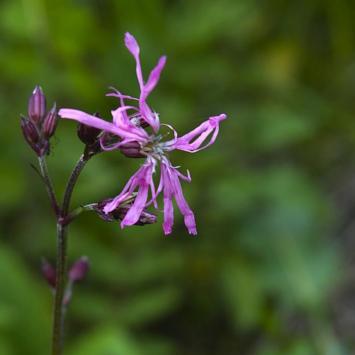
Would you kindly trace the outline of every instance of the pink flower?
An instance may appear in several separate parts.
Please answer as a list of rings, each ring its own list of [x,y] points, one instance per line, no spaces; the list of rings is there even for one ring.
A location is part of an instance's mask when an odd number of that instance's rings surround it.
[[[104,212],[109,213],[115,210],[131,195],[135,195],[134,201],[121,223],[122,228],[136,223],[146,207],[153,203],[157,209],[157,196],[162,192],[164,204],[164,218],[163,229],[165,234],[171,234],[174,216],[173,205],[174,198],[180,211],[184,217],[184,221],[189,233],[195,235],[197,232],[194,214],[183,196],[180,180],[191,182],[190,175],[185,176],[174,167],[165,154],[176,149],[192,153],[196,152],[209,146],[215,142],[219,131],[219,123],[228,117],[224,114],[213,116],[185,135],[179,137],[172,126],[164,124],[174,132],[174,138],[164,142],[159,132],[161,126],[158,114],[151,109],[146,101],[149,95],[157,84],[166,62],[166,56],[161,57],[145,82],[143,77],[140,59],[140,49],[136,40],[130,33],[125,34],[125,45],[133,56],[136,62],[136,71],[140,92],[139,99],[123,94],[117,90],[107,95],[119,98],[120,106],[112,112],[113,119],[111,123],[81,111],[72,109],[61,109],[58,114],[63,118],[71,119],[101,130],[117,137],[116,142],[107,146],[104,134],[100,141],[103,150],[122,149],[122,151],[129,151],[132,156],[146,156],[146,161],[130,179],[120,194],[105,205]],[[153,178],[158,163],[160,163],[160,181],[156,190]],[[154,134],[149,134],[145,129],[149,125],[152,129]],[[125,100],[133,101],[132,105],[126,105]],[[150,199],[147,198],[150,191]],[[137,148],[137,152],[132,151]]]

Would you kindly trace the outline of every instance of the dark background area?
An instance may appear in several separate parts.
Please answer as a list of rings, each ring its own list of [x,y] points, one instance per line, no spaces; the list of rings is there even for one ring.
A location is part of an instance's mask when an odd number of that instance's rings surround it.
[[[138,95],[133,59],[123,45],[124,31],[135,35],[141,46],[143,69],[146,75],[163,53],[169,57],[160,82],[149,101],[164,123],[172,124],[179,133],[187,132],[211,115],[226,112],[230,118],[222,123],[218,139],[212,147],[196,154],[172,153],[173,163],[191,171],[193,182],[183,186],[185,195],[196,214],[199,235],[195,238],[188,235],[178,213],[172,237],[163,237],[160,215],[157,225],[121,229],[117,223],[106,223],[93,214],[82,215],[71,227],[69,243],[69,262],[87,254],[91,262],[91,269],[86,281],[76,286],[67,317],[66,355],[213,355],[217,354],[288,355],[333,355],[354,353],[355,306],[354,245],[355,219],[355,127],[353,114],[355,105],[354,1],[288,1],[204,0],[186,1],[2,0],[0,7],[0,355],[49,354],[52,294],[39,273],[42,255],[53,261],[55,256],[55,224],[42,183],[30,166],[37,158],[24,143],[19,124],[19,114],[26,114],[28,97],[36,84],[43,86],[49,105],[56,100],[58,107],[74,107],[89,112],[99,112],[108,119],[117,101],[104,96],[110,85],[132,95]],[[141,162],[113,152],[94,157],[80,179],[73,205],[97,201],[117,194]],[[76,136],[76,123],[63,120],[58,127],[49,159],[49,167],[59,194],[63,192],[67,176],[84,148]]]

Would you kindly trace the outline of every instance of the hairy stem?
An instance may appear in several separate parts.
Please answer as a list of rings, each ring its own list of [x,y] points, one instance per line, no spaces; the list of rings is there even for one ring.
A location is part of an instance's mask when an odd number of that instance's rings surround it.
[[[67,279],[67,239],[68,215],[72,194],[78,178],[85,165],[91,156],[83,154],[78,161],[71,174],[66,187],[60,213],[57,220],[57,249],[56,272],[56,283],[54,309],[53,332],[52,355],[61,355],[63,346],[64,320],[65,311],[64,298]]]

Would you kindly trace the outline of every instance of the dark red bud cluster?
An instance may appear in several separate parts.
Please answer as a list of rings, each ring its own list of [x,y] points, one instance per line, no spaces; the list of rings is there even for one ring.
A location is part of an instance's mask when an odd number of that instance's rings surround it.
[[[55,132],[58,120],[56,107],[55,103],[49,112],[46,112],[46,98],[40,86],[36,86],[29,100],[28,107],[28,118],[21,116],[21,127],[24,137],[31,148],[35,151],[38,156],[42,156],[49,153],[50,147],[49,140]]]

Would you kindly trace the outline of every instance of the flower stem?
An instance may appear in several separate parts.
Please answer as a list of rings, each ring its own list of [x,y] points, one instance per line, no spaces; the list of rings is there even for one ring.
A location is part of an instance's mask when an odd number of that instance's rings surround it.
[[[42,177],[45,184],[46,188],[51,204],[51,206],[55,213],[58,218],[59,214],[59,207],[56,196],[54,190],[52,182],[49,175],[45,156],[39,156],[38,159],[39,164]]]
[[[61,355],[63,346],[64,320],[65,306],[63,301],[67,279],[67,241],[68,213],[72,195],[75,185],[80,174],[90,157],[89,155],[83,154],[78,161],[71,174],[66,187],[60,213],[57,219],[57,249],[56,272],[56,283],[54,309],[52,353],[54,355]]]
[[[79,158],[79,159],[72,172],[68,181],[65,191],[62,207],[62,217],[66,217],[67,216],[70,205],[70,204],[72,193],[78,178],[81,172],[85,166],[90,157],[84,154]]]
[[[65,284],[66,272],[66,261],[67,241],[66,236],[67,230],[65,226],[57,222],[57,248],[56,271],[56,284],[55,295],[54,308],[53,331],[53,338],[52,351],[53,355],[58,355],[62,354],[63,341],[64,319],[63,301]]]

